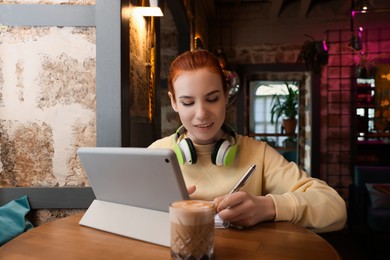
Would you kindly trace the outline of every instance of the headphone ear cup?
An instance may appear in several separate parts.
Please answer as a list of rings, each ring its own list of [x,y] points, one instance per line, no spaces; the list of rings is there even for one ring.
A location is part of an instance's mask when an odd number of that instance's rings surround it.
[[[185,163],[190,164],[188,165],[195,164],[197,161],[197,156],[195,148],[192,142],[189,138],[185,138],[180,141],[178,145],[184,158],[183,163]]]
[[[211,159],[212,163],[218,166],[222,166],[223,164],[225,153],[228,148],[229,148],[230,144],[230,142],[229,141],[224,139],[220,139],[214,146],[212,150],[211,157]]]
[[[179,145],[176,142],[174,145],[174,151],[176,155],[178,162],[181,165],[183,165],[185,162],[186,161],[185,156]]]
[[[235,159],[237,151],[237,144],[230,146],[229,147],[226,151],[223,160],[223,164],[224,166],[228,166],[233,163],[233,162]]]

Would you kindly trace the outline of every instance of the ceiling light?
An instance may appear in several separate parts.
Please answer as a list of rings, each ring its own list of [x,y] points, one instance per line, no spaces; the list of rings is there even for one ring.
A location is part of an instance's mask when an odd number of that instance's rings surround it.
[[[161,9],[158,4],[158,0],[149,0],[150,6],[148,7],[143,7],[145,6],[140,7],[136,7],[138,12],[143,16],[147,17],[154,16],[159,17],[163,16],[162,10]]]

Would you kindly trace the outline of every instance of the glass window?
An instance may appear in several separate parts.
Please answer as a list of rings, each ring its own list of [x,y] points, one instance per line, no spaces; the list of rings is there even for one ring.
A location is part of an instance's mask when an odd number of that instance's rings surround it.
[[[273,101],[273,95],[287,95],[288,91],[286,86],[286,82],[293,90],[298,90],[298,82],[288,81],[289,82],[281,81],[251,81],[250,84],[250,102],[251,106],[250,119],[250,130],[251,134],[281,134],[282,126],[281,119],[273,125],[271,122],[271,108]],[[283,141],[289,137],[283,136],[255,136],[256,139],[270,142],[274,141],[276,146],[280,147],[283,146]]]

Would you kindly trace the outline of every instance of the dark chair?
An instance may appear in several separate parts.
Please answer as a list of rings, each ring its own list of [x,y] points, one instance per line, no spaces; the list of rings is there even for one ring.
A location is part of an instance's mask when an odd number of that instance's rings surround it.
[[[285,159],[289,161],[291,161],[297,163],[297,152],[295,151],[283,151],[282,154]]]
[[[376,196],[381,190],[373,190],[373,184],[386,184],[384,185],[376,185],[381,186],[390,185],[390,167],[382,166],[355,166],[353,183],[350,187],[349,208],[349,227],[351,231],[374,233],[386,233],[390,234],[390,207],[372,203],[376,199],[372,196]],[[382,204],[390,204],[389,197],[388,198],[385,192],[382,197]]]

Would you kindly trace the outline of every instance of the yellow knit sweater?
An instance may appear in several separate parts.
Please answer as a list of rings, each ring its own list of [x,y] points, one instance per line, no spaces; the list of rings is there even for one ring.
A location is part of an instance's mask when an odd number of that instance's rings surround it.
[[[192,199],[212,200],[217,197],[227,194],[252,164],[256,164],[256,169],[249,181],[241,190],[257,196],[271,196],[274,201],[276,209],[276,216],[275,221],[290,221],[311,229],[316,232],[325,232],[338,230],[344,227],[347,218],[345,202],[335,190],[319,179],[310,177],[294,163],[286,161],[277,151],[265,143],[246,136],[236,135],[238,147],[237,155],[232,165],[226,167],[213,165],[210,158],[213,145],[195,145],[198,159],[196,164],[190,165],[180,165],[187,186],[196,185],[196,192],[191,195]],[[173,149],[175,142],[173,135],[156,141],[148,147],[152,148],[166,148]]]

